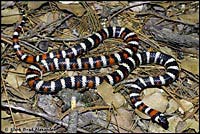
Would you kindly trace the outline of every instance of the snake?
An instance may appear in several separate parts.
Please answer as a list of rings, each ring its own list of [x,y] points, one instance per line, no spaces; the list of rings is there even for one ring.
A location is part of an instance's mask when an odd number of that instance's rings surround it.
[[[161,52],[152,52],[146,51],[142,52],[138,52],[139,46],[139,38],[134,32],[129,29],[124,27],[116,26],[105,27],[89,36],[82,41],[69,48],[65,50],[56,50],[46,53],[39,55],[34,56],[26,53],[22,50],[19,41],[19,37],[26,22],[26,17],[23,13],[22,22],[16,27],[13,33],[13,47],[15,51],[17,56],[21,61],[26,63],[31,64],[28,68],[26,72],[26,81],[30,88],[34,90],[39,93],[55,93],[63,89],[68,88],[89,88],[94,89],[98,87],[104,81],[112,85],[114,85],[122,81],[129,76],[132,71],[141,65],[153,64],[157,64],[165,67],[166,70],[164,74],[156,76],[140,77],[134,81],[125,83],[124,86],[130,90],[130,101],[133,108],[136,108],[140,111],[151,117],[152,121],[163,127],[164,129],[168,129],[169,125],[166,115],[165,115],[157,110],[153,109],[142,102],[140,94],[145,88],[164,85],[168,85],[174,81],[178,78],[179,71],[179,67],[177,61],[172,56],[165,54]],[[68,70],[83,70],[98,69],[114,65],[118,65],[118,68],[112,72],[104,76],[89,76],[79,75],[64,77],[59,79],[46,81],[42,79],[43,74],[48,72],[52,72]],[[121,39],[126,45],[121,51],[113,53],[109,55],[102,55],[91,57],[77,57],[96,47],[108,38]]]

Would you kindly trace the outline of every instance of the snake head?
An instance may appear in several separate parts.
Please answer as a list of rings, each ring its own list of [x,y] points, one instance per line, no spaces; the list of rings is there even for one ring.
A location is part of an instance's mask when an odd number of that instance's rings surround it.
[[[157,116],[152,117],[152,121],[156,123],[161,126],[166,130],[169,128],[169,122],[167,120],[166,116],[163,114],[159,112],[155,115]]]
[[[164,114],[160,114],[158,117],[158,124],[163,127],[163,128],[167,130],[169,127],[169,123],[167,119]]]

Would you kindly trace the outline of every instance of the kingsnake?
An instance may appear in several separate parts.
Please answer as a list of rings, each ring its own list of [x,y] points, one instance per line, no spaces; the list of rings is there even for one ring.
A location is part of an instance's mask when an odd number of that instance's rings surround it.
[[[57,92],[62,89],[67,88],[81,88],[79,87],[88,88],[95,88],[99,85],[104,81],[108,82],[109,84],[114,85],[119,82],[128,77],[128,76],[137,66],[146,64],[155,63],[166,67],[166,73],[162,75],[153,77],[138,78],[135,82],[127,83],[124,86],[130,89],[130,99],[133,105],[132,106],[137,109],[150,116],[152,120],[162,126],[163,128],[168,129],[168,123],[167,119],[164,114],[156,110],[152,109],[146,105],[141,101],[140,94],[145,87],[159,86],[163,85],[167,85],[175,80],[178,76],[179,68],[177,63],[173,57],[159,52],[147,52],[137,53],[139,43],[138,42],[139,40],[136,34],[130,30],[126,28],[118,27],[108,27],[101,30],[93,34],[87,38],[82,42],[66,50],[56,51],[36,56],[28,55],[24,53],[21,49],[18,38],[21,32],[22,32],[22,28],[25,24],[25,15],[23,15],[23,18],[19,26],[15,30],[13,34],[13,41],[14,49],[18,57],[24,62],[31,64],[26,73],[26,80],[29,86],[33,89],[40,93],[50,93]],[[87,69],[100,68],[112,65],[120,63],[118,69],[111,73],[104,76],[77,76],[67,77],[55,80],[45,81],[42,80],[41,76],[45,73],[52,71],[69,70],[80,70]],[[91,57],[87,58],[74,58],[93,48],[98,46],[101,43],[108,38],[119,38],[123,40],[127,45],[122,51],[112,54],[104,56]]]

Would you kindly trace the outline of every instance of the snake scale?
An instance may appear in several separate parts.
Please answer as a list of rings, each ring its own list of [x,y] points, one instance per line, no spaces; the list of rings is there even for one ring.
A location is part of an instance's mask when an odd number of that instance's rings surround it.
[[[23,18],[19,26],[15,30],[13,34],[13,45],[17,55],[21,61],[31,64],[27,70],[26,75],[26,80],[31,89],[33,89],[37,92],[42,93],[54,93],[59,91],[65,88],[92,88],[94,89],[104,81],[112,85],[118,83],[128,77],[128,76],[135,68],[139,66],[153,63],[164,66],[166,68],[166,72],[162,75],[151,77],[153,76],[138,78],[133,82],[127,83],[125,85],[130,91],[130,98],[133,107],[137,109],[150,116],[152,120],[162,126],[163,128],[168,129],[169,124],[164,114],[158,111],[151,108],[143,103],[141,99],[140,94],[146,87],[152,87],[156,86],[167,85],[171,83],[177,79],[179,72],[179,67],[176,61],[172,56],[159,52],[146,52],[138,53],[137,51],[139,47],[139,39],[136,34],[127,28],[117,26],[109,27],[104,28],[97,32],[86,38],[81,42],[66,50],[59,50],[35,56],[29,55],[24,53],[20,46],[18,37],[22,31],[23,26],[25,25],[25,21],[26,17],[23,14]],[[118,63],[118,68],[113,72],[104,76],[74,76],[61,78],[56,80],[45,81],[40,77],[46,73],[52,71],[52,72],[64,70],[80,70],[101,68],[114,65]],[[108,55],[103,55],[94,57],[82,58],[77,58],[77,56],[83,55],[83,53],[92,49],[96,47],[101,43],[108,38],[118,38],[122,40],[127,45],[121,51]]]

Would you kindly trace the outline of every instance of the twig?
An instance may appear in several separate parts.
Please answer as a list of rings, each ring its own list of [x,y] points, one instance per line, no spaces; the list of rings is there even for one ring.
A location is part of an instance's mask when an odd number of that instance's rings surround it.
[[[42,26],[40,24],[35,27],[33,31],[30,32],[35,34],[32,34],[26,37],[28,38],[32,38],[33,36],[37,36],[37,31],[39,31],[41,33],[45,31],[46,29],[46,31],[50,31],[50,33],[47,33],[46,36],[52,32],[59,26],[68,19],[74,15],[72,14],[69,15],[64,18],[60,20],[61,19],[57,20],[56,20],[52,22],[47,24],[43,23],[43,25],[41,22]],[[47,29],[52,29],[53,27],[53,30],[49,30]]]
[[[182,35],[175,33],[170,32],[165,30],[160,30],[155,26],[146,26],[146,30],[147,30],[153,35],[156,40],[167,43],[168,44],[172,44],[172,46],[177,47],[183,47],[183,46],[188,48],[193,47],[197,48],[199,45],[199,39],[197,39],[189,35]]]
[[[140,16],[151,15],[155,16],[159,18],[161,18],[165,20],[174,22],[179,23],[186,25],[192,26],[196,26],[196,24],[185,22],[184,22],[180,20],[175,20],[170,18],[166,16],[162,16],[158,14],[156,14],[152,12],[146,12],[144,13],[137,13],[136,16]]]
[[[187,74],[188,77],[194,81],[198,83],[199,83],[199,75],[196,75],[188,71],[183,68],[181,68],[182,71]]]
[[[16,128],[16,124],[14,118],[13,113],[10,106],[10,102],[8,98],[7,89],[5,83],[5,81],[3,79],[2,81],[5,92],[5,95],[7,102],[9,106],[10,107],[8,107],[11,113],[11,115],[13,122],[15,128]],[[1,75],[2,80],[3,78],[1,73]],[[3,103],[2,101],[1,104]]]
[[[67,16],[64,18],[64,19],[52,22],[52,23],[46,25],[47,26],[42,28],[45,30],[46,28],[51,29],[47,27],[50,26],[52,24],[52,26],[55,22],[55,26],[54,24],[53,29],[47,31],[50,31],[45,35],[49,35],[50,34],[55,30],[63,23],[68,19],[73,16],[75,15],[71,14]],[[40,32],[43,32],[41,28]]]
[[[46,119],[50,121],[58,124],[63,126],[67,128],[68,126],[69,125],[63,122],[58,119],[57,119],[54,117],[50,117],[47,115],[43,113],[37,112],[32,111],[19,106],[16,106],[10,105],[6,103],[2,102],[1,105],[2,106],[8,108],[9,107],[15,110],[16,110],[27,113],[34,115],[39,116]]]
[[[195,107],[195,109],[190,113],[189,111],[188,114],[183,118],[183,122],[184,121],[192,116],[199,110],[199,106]]]
[[[89,35],[85,37],[77,38],[66,38],[68,39],[63,38],[59,38],[55,37],[56,38],[48,37],[44,37],[40,35],[37,35],[38,37],[46,39],[53,41],[63,42],[64,40],[64,42],[77,41],[81,40],[81,39],[89,37]]]
[[[177,103],[178,103],[182,110],[185,111],[187,111],[185,109],[180,102],[175,96],[171,94],[169,90],[166,90],[168,89],[164,86],[161,86],[163,90],[169,94],[176,102]]]
[[[145,1],[147,2],[143,2],[139,3],[129,6],[126,7],[113,14],[113,15],[108,18],[108,24],[110,24],[111,19],[120,13],[124,11],[133,7],[139,6],[144,4],[148,4],[152,1]]]
[[[99,110],[109,109],[111,107],[109,106],[96,106],[92,107],[88,107],[86,108],[78,107],[73,110],[78,110],[80,115],[81,112],[82,113],[84,113],[88,111]],[[64,112],[60,118],[60,120],[69,115],[69,114],[72,110],[71,109],[69,110],[65,112]],[[52,128],[53,129],[56,125],[53,125]]]
[[[67,132],[70,133],[77,133],[78,119],[78,111],[76,110],[72,110],[74,111],[70,112],[69,116],[69,120],[68,124],[69,124]]]
[[[68,126],[69,125],[59,119],[54,117],[51,117],[46,114],[38,112],[36,112],[26,109],[22,107],[10,105],[6,103],[2,102],[1,105],[2,107],[9,108],[23,112],[33,115],[35,115],[43,118],[51,122],[58,124],[67,128]],[[76,129],[80,132],[84,132],[84,133],[89,131],[86,131],[80,128],[78,128]]]
[[[30,47],[40,52],[45,53],[43,51],[31,44],[25,41],[21,40],[22,39],[24,38],[20,38],[20,42],[19,40],[21,46],[26,47]],[[7,43],[11,45],[12,45],[12,41],[6,38],[12,38],[12,37],[1,33],[1,40],[2,40]],[[24,46],[24,44],[25,44],[25,45]]]

